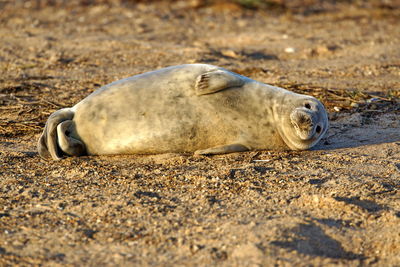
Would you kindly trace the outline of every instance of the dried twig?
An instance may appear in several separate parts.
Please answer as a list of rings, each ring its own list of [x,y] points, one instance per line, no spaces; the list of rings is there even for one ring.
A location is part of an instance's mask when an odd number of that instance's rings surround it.
[[[19,109],[23,107],[22,105],[16,105],[12,106],[0,106],[0,110],[4,110],[15,109]]]
[[[42,98],[40,98],[41,101],[48,104],[58,108],[64,107],[62,105],[55,103],[52,102],[44,99]]]

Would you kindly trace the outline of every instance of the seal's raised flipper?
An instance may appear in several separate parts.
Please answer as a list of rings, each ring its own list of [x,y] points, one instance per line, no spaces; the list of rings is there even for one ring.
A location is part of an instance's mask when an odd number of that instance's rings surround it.
[[[81,141],[76,139],[69,136],[69,129],[72,125],[73,124],[72,120],[66,120],[61,123],[57,126],[58,144],[63,152],[71,156],[79,156],[84,154],[85,152],[85,146]]]
[[[66,108],[57,111],[50,115],[49,119],[46,123],[45,128],[42,134],[39,139],[37,146],[39,154],[43,159],[48,159],[52,158],[55,160],[60,160],[62,157],[61,149],[58,145],[58,141],[59,137],[63,138],[61,128],[60,131],[60,136],[58,136],[58,125],[65,121],[69,121],[73,119],[74,113],[70,108]],[[62,143],[66,145],[66,142]]]
[[[206,72],[197,77],[195,86],[196,94],[198,95],[202,95],[214,93],[231,87],[237,87],[242,86],[245,82],[241,76],[225,70],[218,69]]]
[[[230,144],[232,145],[228,145],[218,146],[202,150],[198,150],[193,154],[198,155],[209,155],[224,154],[236,152],[242,152],[251,150],[247,147],[241,144]]]

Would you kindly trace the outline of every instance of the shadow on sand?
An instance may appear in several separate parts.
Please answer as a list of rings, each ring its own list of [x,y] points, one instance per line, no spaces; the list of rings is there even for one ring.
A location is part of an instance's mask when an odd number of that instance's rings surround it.
[[[330,123],[330,128],[326,136],[313,150],[329,150],[343,148],[350,148],[387,143],[398,143],[400,146],[400,114],[386,114],[378,117],[370,118],[363,118],[360,113],[356,113]]]
[[[297,234],[295,238],[290,238],[290,241],[276,241],[270,242],[274,245],[283,248],[296,251],[299,253],[312,256],[317,256],[338,259],[346,259],[350,260],[359,259],[363,259],[365,255],[357,254],[353,253],[344,249],[340,242],[325,234],[322,228],[313,223],[301,223],[290,232]]]

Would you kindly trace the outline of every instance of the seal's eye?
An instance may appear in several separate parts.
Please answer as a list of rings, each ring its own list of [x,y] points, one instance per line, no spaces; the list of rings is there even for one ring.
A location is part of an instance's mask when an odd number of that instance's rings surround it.
[[[318,125],[316,128],[316,132],[319,134],[320,133],[322,129],[321,126]]]
[[[311,109],[311,105],[308,103],[307,102],[304,106],[305,108],[310,109]]]

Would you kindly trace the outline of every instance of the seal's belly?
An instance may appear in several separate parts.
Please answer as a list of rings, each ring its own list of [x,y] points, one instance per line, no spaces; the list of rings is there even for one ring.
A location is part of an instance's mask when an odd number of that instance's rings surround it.
[[[102,106],[96,105],[91,108],[85,108],[84,112],[77,111],[74,118],[76,134],[87,146],[88,154],[116,154],[179,152],[192,152],[200,149],[227,143],[234,140],[239,135],[239,129],[243,123],[241,118],[237,117],[230,119],[214,105],[205,100],[199,100],[197,96],[188,96],[165,99],[154,98],[151,102],[147,101],[143,102],[139,100],[126,102],[114,110],[113,105]]]
[[[85,143],[88,154],[127,154],[138,153],[191,152],[203,148],[224,144],[234,139],[238,134],[239,116],[233,116],[231,121],[226,114],[231,107],[225,107],[225,110],[221,110],[227,98],[227,93],[197,96],[194,91],[195,80],[199,73],[204,72],[204,67],[200,65],[198,71],[191,70],[185,73],[185,68],[174,70],[176,73],[167,72],[157,73],[155,80],[151,75],[140,76],[100,89],[76,105],[74,118],[75,128],[72,134]]]

